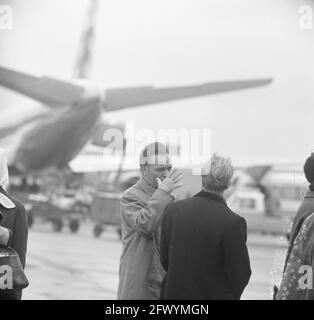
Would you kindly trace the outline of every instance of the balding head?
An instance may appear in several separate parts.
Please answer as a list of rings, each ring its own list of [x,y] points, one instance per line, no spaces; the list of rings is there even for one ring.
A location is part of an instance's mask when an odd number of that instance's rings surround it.
[[[148,164],[167,164],[169,161],[169,152],[167,146],[159,142],[153,142],[145,147],[141,152],[140,154],[139,161],[140,166],[142,166]]]
[[[163,144],[159,142],[154,142],[145,147],[142,151],[139,159],[142,176],[147,183],[156,187],[158,187],[157,179],[163,180],[171,170],[171,166],[170,159],[167,147]]]

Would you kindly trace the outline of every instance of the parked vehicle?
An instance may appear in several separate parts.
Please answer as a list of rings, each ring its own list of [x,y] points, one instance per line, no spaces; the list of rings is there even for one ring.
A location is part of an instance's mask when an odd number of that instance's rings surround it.
[[[284,212],[280,210],[276,210],[276,204],[269,204],[267,199],[265,199],[265,195],[259,190],[255,188],[242,188],[234,191],[228,198],[227,203],[232,210],[242,216],[246,219],[248,232],[258,232],[264,234],[272,234],[289,236],[292,221],[296,212],[292,211],[288,211]],[[274,210],[271,214],[270,209]]]
[[[91,208],[91,218],[95,223],[93,231],[95,237],[100,237],[100,236],[106,228],[108,226],[113,226],[116,230],[121,239],[121,226],[120,213],[119,215],[120,209],[120,204],[121,194],[113,192],[99,192],[94,194],[93,200]]]
[[[28,218],[31,227],[36,220],[40,220],[44,222],[51,222],[53,227],[54,231],[58,232],[62,231],[63,227],[68,224],[70,231],[74,233],[78,231],[80,226],[81,221],[86,218],[85,212],[81,210],[81,208],[75,198],[64,195],[55,195],[51,197],[43,194],[30,194],[27,199],[26,206],[28,213]]]

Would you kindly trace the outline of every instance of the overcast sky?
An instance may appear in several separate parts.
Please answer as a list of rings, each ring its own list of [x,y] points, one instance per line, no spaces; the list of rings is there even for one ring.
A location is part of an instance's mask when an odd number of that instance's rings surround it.
[[[300,6],[307,4],[314,8],[314,1],[290,0],[155,0],[101,0],[100,5],[92,65],[91,80],[102,83],[108,87],[118,87],[149,84],[161,86],[198,83],[207,81],[269,77],[275,78],[273,84],[266,87],[155,106],[126,110],[104,115],[110,120],[134,120],[137,128],[206,128],[212,130],[213,150],[232,156],[304,158],[314,147],[314,62],[314,30],[303,30],[299,28]],[[0,0],[0,4],[12,5],[13,11],[13,30],[0,30],[0,64],[14,68],[66,78],[71,77],[79,43],[79,38],[88,0]],[[0,90],[1,107],[23,104],[24,100],[6,91]]]

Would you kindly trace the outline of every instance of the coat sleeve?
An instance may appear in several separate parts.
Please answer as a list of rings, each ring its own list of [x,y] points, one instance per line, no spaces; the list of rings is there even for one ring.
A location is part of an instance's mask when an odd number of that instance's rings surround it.
[[[18,202],[20,203],[15,203],[16,205],[16,210],[15,223],[12,231],[12,235],[9,240],[8,246],[12,247],[15,251],[16,250],[19,255],[20,260],[23,267],[24,268],[25,268],[26,258],[27,242],[28,234],[28,227],[26,213],[25,209],[22,203]]]
[[[171,227],[169,224],[170,222],[168,218],[169,214],[169,204],[165,209],[163,218],[162,219],[161,228],[160,249],[160,257],[161,263],[165,271],[168,271],[169,257],[169,247],[170,235]]]
[[[150,236],[155,232],[160,225],[163,212],[167,204],[173,200],[172,196],[162,190],[157,189],[150,199],[146,205],[138,199],[135,195],[131,194],[127,194],[122,197],[121,206],[121,213],[122,219],[126,220],[126,221],[131,228],[137,232]]]
[[[250,279],[251,273],[250,263],[248,251],[246,243],[247,235],[247,230],[246,223],[245,219],[241,218],[236,221],[227,231],[225,235],[223,240],[224,260],[225,261],[224,268],[232,291],[236,300],[240,299],[243,292]]]

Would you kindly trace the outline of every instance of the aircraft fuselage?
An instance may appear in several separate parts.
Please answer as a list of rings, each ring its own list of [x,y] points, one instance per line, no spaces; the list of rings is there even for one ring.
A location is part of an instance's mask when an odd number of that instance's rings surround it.
[[[27,173],[44,169],[51,167],[60,167],[64,166],[77,155],[82,148],[89,140],[96,123],[101,117],[101,111],[102,113],[99,96],[95,95],[91,97],[81,99],[76,103],[71,106],[66,107],[50,112],[43,117],[36,119],[32,123],[28,123],[25,134],[21,138],[16,150],[13,163],[17,170],[23,172]]]

